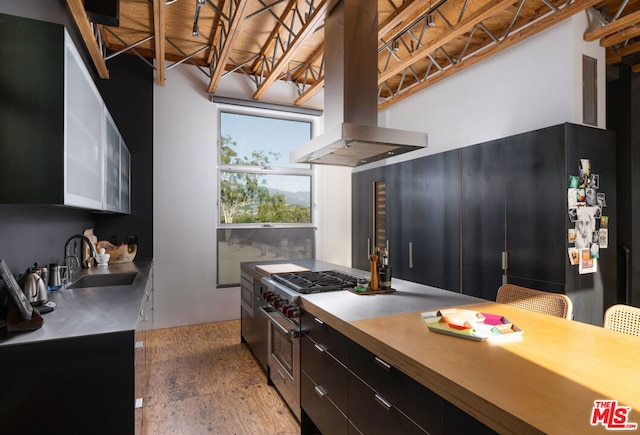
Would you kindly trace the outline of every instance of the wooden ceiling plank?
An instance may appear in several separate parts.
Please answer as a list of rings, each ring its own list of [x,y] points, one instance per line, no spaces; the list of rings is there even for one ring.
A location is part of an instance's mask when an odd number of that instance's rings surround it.
[[[604,47],[610,47],[622,43],[627,40],[635,37],[640,36],[640,27],[636,27],[624,30],[617,33],[601,39],[600,45]]]
[[[638,25],[640,22],[640,10],[639,10],[598,28],[585,33],[584,40],[591,42],[608,36],[633,25]]]
[[[154,22],[155,63],[157,82],[158,86],[165,86],[165,58],[166,54],[165,27],[165,0],[153,0]]]
[[[434,75],[432,79],[428,79],[393,97],[386,100],[378,105],[378,110],[382,110],[420,91],[486,59],[520,42],[545,30],[603,0],[584,0],[582,1],[577,1],[563,8],[561,11],[548,16],[513,34],[506,39],[488,48],[483,50],[480,54],[474,55],[438,74]]]
[[[633,65],[631,69],[632,73],[639,73],[640,71],[640,64],[636,64],[634,65]]]
[[[277,36],[282,26],[281,22],[287,22],[289,14],[293,11],[294,6],[297,4],[297,0],[289,0],[283,12],[280,17],[280,21],[277,21],[269,36],[266,40],[266,42],[261,49],[258,57],[250,68],[250,72],[251,71],[255,73],[259,70],[261,62],[267,55],[271,50],[272,45],[274,44]]]
[[[91,29],[91,25],[84,9],[84,5],[82,0],[66,0],[68,6],[82,37],[86,47],[92,60],[100,78],[105,79],[109,79],[109,72],[107,68],[100,49]]]
[[[294,106],[299,106],[303,104],[307,101],[320,90],[324,87],[324,76],[319,79],[294,101]]]
[[[210,82],[207,91],[211,94],[215,92],[226,66],[229,55],[234,41],[246,14],[246,10],[250,0],[239,0],[236,5],[235,12],[229,24],[229,29],[222,48],[220,52],[218,60],[212,73]]]
[[[423,58],[431,51],[440,46],[444,45],[450,41],[467,33],[477,24],[491,17],[512,5],[515,0],[502,0],[500,1],[487,3],[474,14],[469,16],[458,23],[451,29],[429,43],[422,46],[414,51],[405,59],[380,74],[378,82],[380,84],[403,71],[418,60]]]
[[[339,0],[323,0],[317,7],[299,32],[272,69],[269,74],[263,81],[253,95],[253,99],[257,100],[261,98],[269,87],[275,82],[303,42],[305,38],[315,31],[316,28],[324,18],[326,13],[332,9]]]
[[[378,30],[379,37],[382,38],[386,36],[400,24],[404,22],[415,20],[429,9],[429,3],[418,0],[408,0],[401,5],[394,14],[391,15],[381,23],[379,23]],[[395,34],[389,35],[388,39],[392,39],[403,29],[396,29]]]

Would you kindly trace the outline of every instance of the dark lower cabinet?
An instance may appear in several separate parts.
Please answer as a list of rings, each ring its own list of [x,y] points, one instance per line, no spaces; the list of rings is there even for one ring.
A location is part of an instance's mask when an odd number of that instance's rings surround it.
[[[471,416],[445,400],[443,400],[443,423],[444,433],[448,435],[466,435],[470,434],[479,435],[492,435],[496,433],[491,429]]]
[[[328,435],[333,434],[339,435],[349,433],[349,422],[347,418],[339,408],[337,408],[327,395],[322,393],[321,387],[314,383],[312,379],[303,372],[301,376],[301,402],[303,405],[303,416],[301,420],[301,434],[310,434],[320,433]]]
[[[301,315],[302,320],[301,369],[301,433],[305,435],[321,433],[326,435],[341,434],[427,434],[431,435],[465,433],[489,434],[494,432],[469,415],[458,409],[402,372],[324,323],[323,321],[303,311]],[[471,428],[476,428],[477,432],[464,432]]]
[[[397,407],[388,399],[368,386],[352,373],[349,374],[349,397],[348,416],[353,425],[363,434],[386,435],[395,433],[408,435],[413,434],[418,434],[423,435],[428,433],[411,420]]]

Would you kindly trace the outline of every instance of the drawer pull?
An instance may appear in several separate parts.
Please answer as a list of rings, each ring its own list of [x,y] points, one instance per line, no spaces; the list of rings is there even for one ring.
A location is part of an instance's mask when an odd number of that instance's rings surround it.
[[[316,317],[314,317],[315,322],[321,325],[324,325],[324,322]]]
[[[319,386],[315,386],[314,389],[316,393],[318,396],[323,397],[327,394],[325,390]]]
[[[280,370],[276,370],[276,371],[278,375],[282,380],[282,381],[286,381],[286,377],[285,376]]]
[[[375,394],[375,399],[386,411],[390,411],[393,405],[381,396],[379,394]]]
[[[377,357],[375,357],[374,360],[378,366],[379,366],[385,370],[388,371],[390,371],[392,367],[391,365],[387,363],[383,360]]]
[[[314,347],[318,352],[323,353],[325,352],[325,348],[319,344],[315,344]]]

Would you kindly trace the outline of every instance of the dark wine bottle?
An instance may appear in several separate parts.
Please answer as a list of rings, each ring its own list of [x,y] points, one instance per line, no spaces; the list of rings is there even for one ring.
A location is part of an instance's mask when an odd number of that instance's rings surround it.
[[[382,264],[379,269],[380,288],[386,290],[391,289],[391,268],[389,265],[388,251],[386,249],[382,256]]]

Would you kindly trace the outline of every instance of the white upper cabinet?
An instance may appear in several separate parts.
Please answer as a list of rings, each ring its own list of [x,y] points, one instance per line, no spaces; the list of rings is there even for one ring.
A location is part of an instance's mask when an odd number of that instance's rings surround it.
[[[77,51],[67,33],[65,33],[65,144],[64,149],[65,181],[64,204],[68,205],[99,210],[103,209],[103,184],[102,161],[104,104],[100,95],[84,66]],[[107,141],[110,134],[107,128]]]
[[[0,87],[8,92],[0,91],[0,160],[4,167],[0,174],[0,204],[17,204],[62,205],[90,210],[129,213],[130,205],[130,169],[129,152],[90,74],[64,26],[57,24],[0,14]]]

